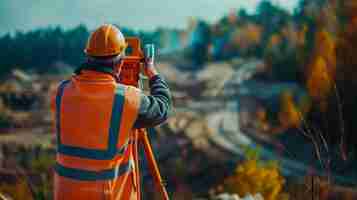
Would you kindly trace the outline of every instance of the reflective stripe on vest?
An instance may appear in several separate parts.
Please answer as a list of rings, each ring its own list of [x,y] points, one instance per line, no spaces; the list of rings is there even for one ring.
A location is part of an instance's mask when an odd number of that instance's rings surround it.
[[[109,131],[109,137],[108,146],[106,150],[101,150],[78,147],[66,145],[61,143],[61,127],[60,122],[61,118],[61,107],[62,97],[64,93],[65,86],[71,81],[67,80],[61,83],[58,89],[56,100],[56,118],[57,140],[57,151],[62,154],[84,158],[99,160],[110,160],[114,158],[118,154],[123,154],[124,147],[119,149],[117,147],[121,120],[124,103],[124,91],[125,93],[124,87],[118,86],[115,90],[115,96],[113,104],[112,113]]]
[[[127,162],[129,163],[119,165],[118,167],[111,169],[104,170],[100,171],[91,171],[85,170],[66,167],[58,163],[55,164],[54,168],[58,175],[78,180],[85,181],[91,181],[108,180],[112,180],[132,170],[132,161]]]

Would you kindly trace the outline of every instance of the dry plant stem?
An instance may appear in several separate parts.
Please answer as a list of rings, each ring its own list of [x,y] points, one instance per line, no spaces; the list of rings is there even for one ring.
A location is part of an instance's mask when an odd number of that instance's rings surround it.
[[[341,127],[341,132],[340,145],[340,149],[342,156],[343,160],[347,161],[347,158],[345,146],[345,130],[344,121],[342,113],[343,105],[341,101],[341,99],[337,89],[336,83],[334,83],[334,89],[336,97],[338,108],[339,119]]]

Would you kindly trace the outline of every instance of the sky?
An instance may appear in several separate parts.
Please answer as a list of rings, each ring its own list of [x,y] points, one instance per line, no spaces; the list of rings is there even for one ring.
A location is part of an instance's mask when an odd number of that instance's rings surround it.
[[[80,24],[84,24],[93,29],[103,23],[113,23],[139,30],[152,30],[158,27],[183,28],[187,26],[189,17],[198,17],[213,22],[217,20],[234,9],[245,8],[250,12],[254,11],[257,4],[262,0],[149,0],[51,0],[0,0],[0,35],[10,32],[21,31],[27,31],[42,27],[61,25],[65,29],[74,27]],[[299,0],[272,0],[273,3],[292,11]]]

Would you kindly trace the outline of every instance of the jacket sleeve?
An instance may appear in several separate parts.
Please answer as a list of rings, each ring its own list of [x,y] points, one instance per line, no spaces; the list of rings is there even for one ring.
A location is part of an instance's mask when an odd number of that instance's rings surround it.
[[[148,128],[153,127],[162,123],[166,121],[168,117],[169,113],[171,109],[172,101],[171,95],[167,84],[163,78],[159,74],[150,79],[149,83],[150,91],[150,95],[146,95],[143,93],[141,93],[141,99],[140,106],[137,119],[134,124],[134,128]]]

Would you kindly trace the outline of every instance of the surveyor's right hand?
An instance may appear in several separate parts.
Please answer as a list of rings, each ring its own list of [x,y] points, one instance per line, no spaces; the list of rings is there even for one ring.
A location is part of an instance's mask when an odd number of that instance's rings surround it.
[[[146,60],[145,58],[144,68],[144,72],[146,76],[150,79],[156,75],[158,75],[159,74],[154,65],[154,61],[153,59],[147,58]]]

